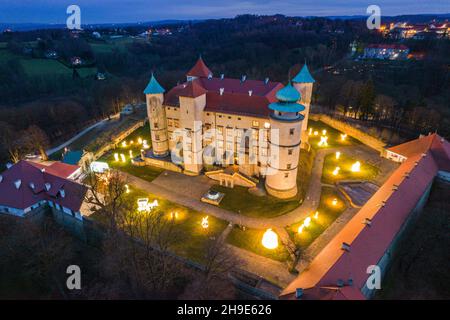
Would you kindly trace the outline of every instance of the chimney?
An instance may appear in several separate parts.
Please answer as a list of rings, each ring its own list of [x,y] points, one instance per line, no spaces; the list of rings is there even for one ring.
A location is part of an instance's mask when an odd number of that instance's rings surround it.
[[[220,88],[219,92],[220,90],[220,95],[222,96],[224,92],[224,88]]]
[[[343,287],[344,285],[344,281],[342,279],[338,279],[337,282],[337,286],[339,287]]]
[[[353,279],[351,278],[349,278],[347,282],[347,283],[349,286],[353,286]]]
[[[35,184],[32,182],[31,183],[30,181],[29,186],[33,191],[35,188]]]
[[[18,189],[19,189],[21,185],[21,180],[19,179],[18,181],[17,179],[14,183],[14,184],[17,190]]]
[[[45,172],[45,168],[42,168],[41,171],[43,174]]]
[[[213,76],[212,73],[209,73],[208,76],[208,80],[211,80]]]
[[[62,198],[65,198],[65,193],[64,189],[60,189],[60,191],[59,191]]]
[[[253,91],[251,90],[248,91],[249,96],[252,96]]]
[[[51,184],[49,183],[45,183],[45,187],[46,191],[49,191],[51,188]]]
[[[267,85],[269,81],[269,77],[266,77],[264,83]]]
[[[346,251],[349,252],[350,250],[350,245],[344,242],[343,241],[341,248],[341,249]]]
[[[246,81],[247,76],[246,75],[242,75],[241,81],[242,83]]]
[[[365,225],[370,227],[372,222],[373,221],[369,218],[365,218],[365,220],[363,222]]]
[[[223,80],[224,80],[224,76],[223,72],[220,76],[220,79]]]

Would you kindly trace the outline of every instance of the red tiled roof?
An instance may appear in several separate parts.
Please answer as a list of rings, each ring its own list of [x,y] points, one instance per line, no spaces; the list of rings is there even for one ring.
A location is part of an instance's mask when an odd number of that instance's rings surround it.
[[[48,165],[44,165],[39,163],[33,162],[28,162],[31,164],[36,167],[40,169],[45,169],[45,171],[49,173],[65,179],[67,178],[75,172],[80,168],[79,166],[67,164],[62,162],[53,162],[52,164]]]
[[[18,209],[25,209],[43,200],[50,200],[74,211],[79,211],[86,192],[86,187],[73,181],[69,180],[50,172],[58,172],[65,175],[64,170],[60,171],[57,166],[49,170],[50,166],[45,167],[46,171],[42,171],[42,165],[23,160],[17,163],[5,171],[1,174],[2,178],[0,184],[0,205],[2,205]],[[19,189],[16,188],[14,182],[20,180],[21,182]],[[59,193],[62,188],[66,197],[62,197]],[[46,190],[45,186],[48,182],[51,186],[49,190]],[[34,189],[31,188],[31,183],[34,184]]]
[[[294,299],[296,287],[304,289],[304,299],[335,299],[335,296],[323,295],[319,288],[328,287],[336,287],[338,280],[346,282],[351,278],[354,285],[348,287],[355,288],[359,291],[363,288],[368,277],[366,270],[369,265],[376,265],[380,260],[431,183],[439,170],[447,170],[440,166],[450,163],[450,151],[448,142],[435,135],[413,141],[413,144],[408,143],[408,158],[388,179],[360,210],[315,258],[304,272],[283,290],[281,298]],[[348,252],[341,248],[343,241],[351,246]],[[368,226],[363,223],[368,217],[372,225]],[[428,149],[423,149],[424,144]],[[350,295],[347,299],[353,299]]]
[[[165,100],[164,104],[174,106],[179,106],[179,96],[192,97],[197,97],[206,93],[206,104],[205,111],[216,112],[261,117],[267,117],[269,114],[268,104],[276,101],[275,93],[284,86],[278,82],[268,82],[253,80],[242,81],[238,79],[222,78],[199,78],[172,88],[165,96]],[[219,95],[222,88],[223,94]]]
[[[197,60],[197,61],[193,68],[187,73],[187,76],[202,77],[207,77],[211,74],[212,74],[210,70],[206,65],[201,57]]]

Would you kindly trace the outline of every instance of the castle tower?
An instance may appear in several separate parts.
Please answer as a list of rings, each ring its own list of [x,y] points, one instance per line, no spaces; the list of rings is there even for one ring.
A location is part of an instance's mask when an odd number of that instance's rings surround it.
[[[270,156],[268,166],[265,185],[268,193],[273,196],[284,199],[294,197],[297,193],[297,172],[299,161],[302,121],[304,117],[300,112],[304,111],[305,107],[297,102],[301,99],[301,95],[290,83],[276,93],[276,98],[280,101],[269,104],[269,109],[273,110],[270,116],[271,133],[269,143]]]
[[[315,81],[308,69],[306,62],[303,67],[299,73],[293,78],[292,82],[295,88],[300,92],[301,96],[301,100],[297,101],[305,107],[304,113],[303,111],[304,119],[302,125],[302,133],[301,138],[302,142],[302,146],[308,142],[308,138],[307,129],[309,116],[310,106],[312,95],[313,85]]]
[[[147,112],[150,126],[152,145],[152,151],[155,157],[166,157],[169,153],[168,134],[165,110],[163,105],[164,99],[164,89],[157,81],[153,74],[152,75],[150,80],[144,91],[145,96],[146,94]]]

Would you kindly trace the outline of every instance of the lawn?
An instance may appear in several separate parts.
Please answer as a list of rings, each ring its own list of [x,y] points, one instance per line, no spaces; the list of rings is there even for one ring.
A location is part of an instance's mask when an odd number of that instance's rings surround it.
[[[337,130],[320,121],[309,120],[308,125],[308,133],[310,129],[312,133],[309,137],[309,143],[313,149],[318,149],[331,148],[347,146],[355,145],[360,143],[359,141],[349,136],[347,136],[344,141],[341,139],[341,135],[343,132]],[[328,146],[317,146],[320,141],[320,137],[324,135],[322,130],[326,130],[325,136],[328,136],[328,141],[327,139]],[[313,134],[317,131],[317,135]]]
[[[202,218],[206,215],[194,210],[179,205],[162,198],[149,194],[142,190],[134,188],[130,185],[130,193],[126,195],[131,202],[135,203],[138,198],[146,197],[151,202],[158,199],[158,210],[166,214],[168,219],[171,219],[171,212],[177,212],[177,217],[175,221],[175,230],[176,240],[171,250],[176,254],[192,260],[198,263],[204,262],[205,253],[208,246],[209,241],[213,241],[219,237],[228,225],[226,221],[210,216],[208,218],[209,226],[206,230],[201,226]],[[93,214],[90,217],[100,222],[106,223],[99,214]]]
[[[371,181],[375,179],[379,172],[379,168],[364,162],[360,161],[361,165],[359,172],[352,172],[351,169],[352,166],[358,159],[349,156],[342,152],[341,153],[339,159],[336,159],[336,153],[330,154],[325,157],[322,175],[322,183],[333,184],[338,181],[345,180],[364,180]],[[333,173],[337,167],[341,168],[335,176]]]
[[[301,234],[298,234],[298,228],[303,224],[303,220],[288,227],[287,228],[288,233],[300,248],[305,249],[321,234],[345,211],[347,207],[341,196],[339,194],[334,188],[328,187],[322,187],[320,202],[318,208],[319,215],[317,219],[314,218],[314,212],[310,214],[311,222],[309,226],[304,228]],[[337,198],[337,204],[333,206],[333,200]]]
[[[307,191],[311,173],[315,152],[314,150],[308,151],[302,149],[300,153],[299,166],[297,174],[297,180],[298,192],[297,196],[291,199],[282,200],[269,195],[265,196],[257,196],[249,193],[247,188],[236,186],[232,189],[221,186],[215,186],[212,188],[226,195],[220,204],[221,208],[239,213],[246,216],[253,217],[269,218],[279,216],[287,213],[295,209],[302,203]]]
[[[247,250],[259,255],[275,260],[282,262],[287,261],[290,257],[288,252],[283,245],[282,246],[279,240],[279,247],[273,250],[267,249],[263,247],[261,243],[265,230],[261,230],[246,228],[245,231],[240,228],[235,226],[228,236],[226,242],[237,247]]]
[[[160,168],[149,166],[138,167],[131,164],[130,155],[130,150],[133,157],[140,155],[140,150],[142,149],[142,145],[138,144],[138,139],[147,140],[149,147],[151,143],[149,124],[147,124],[131,133],[124,141],[126,142],[126,147],[120,146],[115,149],[108,152],[99,159],[99,161],[103,161],[108,163],[110,167],[111,167],[138,177],[148,181],[152,181],[161,174],[165,170]],[[114,154],[125,154],[127,160],[125,163],[121,161],[115,161]]]

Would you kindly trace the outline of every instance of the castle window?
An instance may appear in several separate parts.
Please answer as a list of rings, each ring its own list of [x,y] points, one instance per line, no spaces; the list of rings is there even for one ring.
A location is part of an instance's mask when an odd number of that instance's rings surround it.
[[[217,130],[220,135],[223,135],[223,126],[217,126]]]
[[[158,141],[160,140],[160,136],[159,135],[155,135],[155,140]]]
[[[217,116],[220,118],[222,118],[222,115]]]
[[[174,126],[175,128],[179,128],[179,120],[178,119],[174,119]]]
[[[293,149],[288,149],[288,155],[292,155],[293,153]]]
[[[158,129],[158,123],[156,122],[154,122],[154,128],[157,129]]]
[[[239,117],[236,119],[241,120],[241,118]]]
[[[287,169],[291,169],[291,164],[287,164]]]
[[[253,120],[252,122],[252,126],[255,127],[259,127],[259,121]]]
[[[168,126],[173,126],[173,120],[169,118],[167,120]]]
[[[289,173],[285,173],[284,176],[286,178],[290,177],[289,176]]]
[[[207,113],[205,114],[208,116],[211,114]]]
[[[293,128],[291,128],[290,131],[290,135],[294,135],[294,133],[295,129]]]
[[[233,117],[229,116],[228,115],[228,119],[231,119]]]

